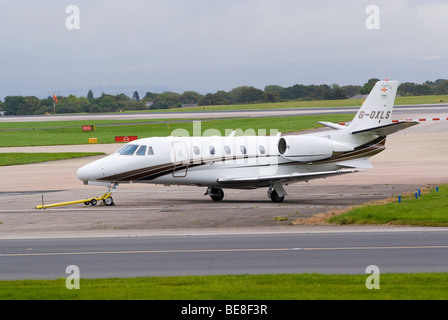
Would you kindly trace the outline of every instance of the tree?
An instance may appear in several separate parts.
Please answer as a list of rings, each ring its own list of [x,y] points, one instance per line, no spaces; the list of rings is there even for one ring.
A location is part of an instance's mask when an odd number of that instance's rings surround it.
[[[279,96],[280,94],[280,93],[284,88],[282,86],[276,85],[267,85],[269,86],[265,86],[264,91],[265,92],[274,92],[278,94]]]
[[[377,82],[381,80],[376,78],[370,78],[367,83],[366,82],[360,90],[360,93],[364,95],[365,94],[369,94],[370,92],[373,88],[376,83]]]
[[[276,102],[280,101],[280,97],[278,93],[274,91],[265,91],[263,94],[263,100],[266,102]]]
[[[199,103],[197,102],[201,99],[202,95],[194,91],[186,91],[181,95],[181,99],[183,103],[187,104],[194,103]]]
[[[4,109],[8,115],[25,115],[34,114],[36,110],[38,110],[40,106],[40,101],[37,97],[33,96],[25,96],[27,97],[19,96],[7,96],[3,105]]]
[[[146,100],[152,100],[158,95],[157,93],[147,92],[146,93],[143,99]]]
[[[202,97],[198,102],[198,104],[202,106],[211,105],[227,105],[232,104],[232,101],[226,97],[227,93],[223,91],[218,91],[217,93],[213,94],[209,93]]]
[[[133,94],[132,100],[136,101],[140,101],[140,99],[139,95],[137,91],[136,90]]]
[[[280,96],[282,99],[291,100],[303,98],[310,96],[315,90],[316,86],[307,86],[299,84],[298,84],[285,88],[280,92]]]
[[[236,88],[235,88],[230,91],[230,97],[231,95],[233,101],[239,103],[249,103],[253,102],[262,101],[263,99],[263,91],[259,89],[255,88],[251,86],[241,86]]]
[[[329,92],[326,93],[325,97],[327,100],[331,100],[346,99],[347,97],[347,96],[344,90],[336,84],[334,84]]]
[[[91,90],[89,90],[87,95],[87,99],[90,101],[92,101],[94,98],[93,91]]]
[[[168,108],[175,107],[176,106],[178,102],[182,102],[180,94],[173,92],[164,92],[153,98],[154,105],[156,105],[156,108],[162,109],[162,108],[166,109]]]
[[[317,87],[314,91],[310,96],[311,99],[317,100],[321,100],[325,99],[325,97],[326,91],[321,87]]]
[[[360,92],[361,87],[360,86],[352,85],[349,85],[341,87],[344,91],[348,97],[352,97],[359,94]]]
[[[397,90],[398,94],[399,94],[402,96],[407,96],[414,95],[415,88],[416,84],[414,83],[408,82],[407,82],[400,84],[400,85]]]
[[[18,110],[18,106],[23,103],[24,98],[20,96],[8,96],[6,97],[3,105],[4,109],[8,115],[16,115]]]
[[[432,90],[430,86],[426,84],[421,84],[423,85],[418,84],[420,85],[416,85],[414,93],[416,95],[430,95],[432,94]]]
[[[447,95],[448,93],[448,80],[445,80],[445,81],[438,83],[434,88],[434,94],[443,95]]]

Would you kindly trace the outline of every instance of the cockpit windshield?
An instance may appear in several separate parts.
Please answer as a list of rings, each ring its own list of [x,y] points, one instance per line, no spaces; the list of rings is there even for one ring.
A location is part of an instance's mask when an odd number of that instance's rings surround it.
[[[125,146],[116,152],[119,154],[122,155],[133,155],[135,151],[136,151],[139,146],[137,145],[129,145],[129,144]]]

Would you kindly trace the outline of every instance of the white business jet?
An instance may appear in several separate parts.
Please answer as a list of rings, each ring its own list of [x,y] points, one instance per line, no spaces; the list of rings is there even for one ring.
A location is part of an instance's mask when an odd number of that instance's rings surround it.
[[[384,150],[387,135],[418,124],[412,121],[392,121],[392,111],[399,81],[378,81],[349,125],[324,122],[320,123],[333,129],[328,131],[302,135],[248,136],[235,136],[234,132],[228,136],[192,137],[156,137],[141,139],[130,142],[113,154],[82,167],[77,172],[78,178],[88,185],[103,185],[113,190],[121,183],[147,183],[169,185],[188,185],[208,188],[205,194],[215,201],[221,201],[224,196],[223,188],[243,189],[268,188],[268,197],[274,202],[282,202],[287,194],[283,186],[292,183],[358,172],[372,167],[368,158]],[[111,197],[105,200],[106,205],[114,205]]]

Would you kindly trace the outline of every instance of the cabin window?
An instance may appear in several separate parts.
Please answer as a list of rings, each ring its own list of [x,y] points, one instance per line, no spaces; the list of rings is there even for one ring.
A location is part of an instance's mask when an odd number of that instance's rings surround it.
[[[137,156],[143,156],[147,153],[146,152],[147,147],[145,146],[140,146],[136,153]]]
[[[259,145],[259,150],[260,154],[265,154],[265,147],[263,145]]]
[[[229,155],[230,153],[231,155],[231,150],[229,146],[224,146],[225,153]]]
[[[215,153],[215,148],[213,146],[209,146],[209,150],[211,155],[214,155]]]
[[[194,146],[193,148],[194,152],[195,155],[199,155],[200,154],[200,150],[198,146]]]
[[[129,145],[129,144],[120,149],[117,153],[121,155],[132,155],[136,151],[139,146],[137,145]]]
[[[150,146],[149,145],[147,154],[150,155],[154,155],[154,152],[152,147]]]
[[[246,147],[244,146],[240,146],[240,150],[242,154],[246,154],[247,152]]]

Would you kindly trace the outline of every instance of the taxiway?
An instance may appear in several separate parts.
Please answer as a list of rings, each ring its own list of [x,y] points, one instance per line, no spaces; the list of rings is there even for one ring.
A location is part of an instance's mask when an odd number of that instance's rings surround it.
[[[76,178],[76,170],[93,158],[78,159],[0,168],[1,181],[0,190],[0,257],[3,279],[62,277],[67,264],[78,264],[87,277],[220,273],[265,273],[290,272],[363,273],[367,265],[376,264],[386,272],[447,271],[446,228],[406,228],[393,231],[383,227],[363,227],[353,232],[352,227],[298,225],[297,222],[319,213],[343,209],[370,201],[387,198],[428,186],[448,183],[448,121],[426,122],[388,137],[385,151],[371,159],[374,168],[362,173],[286,186],[288,194],[284,203],[274,204],[266,197],[266,190],[261,189],[249,191],[226,190],[226,196],[221,203],[212,202],[201,188],[151,185],[121,185],[113,196],[117,205],[113,207],[75,205],[44,210],[33,209],[43,201],[49,203],[80,199],[104,193],[103,188],[83,186]],[[119,145],[69,146],[14,148],[2,148],[0,152],[21,152],[100,151],[111,153],[118,149]],[[395,119],[447,117],[447,110],[440,106],[436,111],[423,109],[402,109],[394,113]]]

